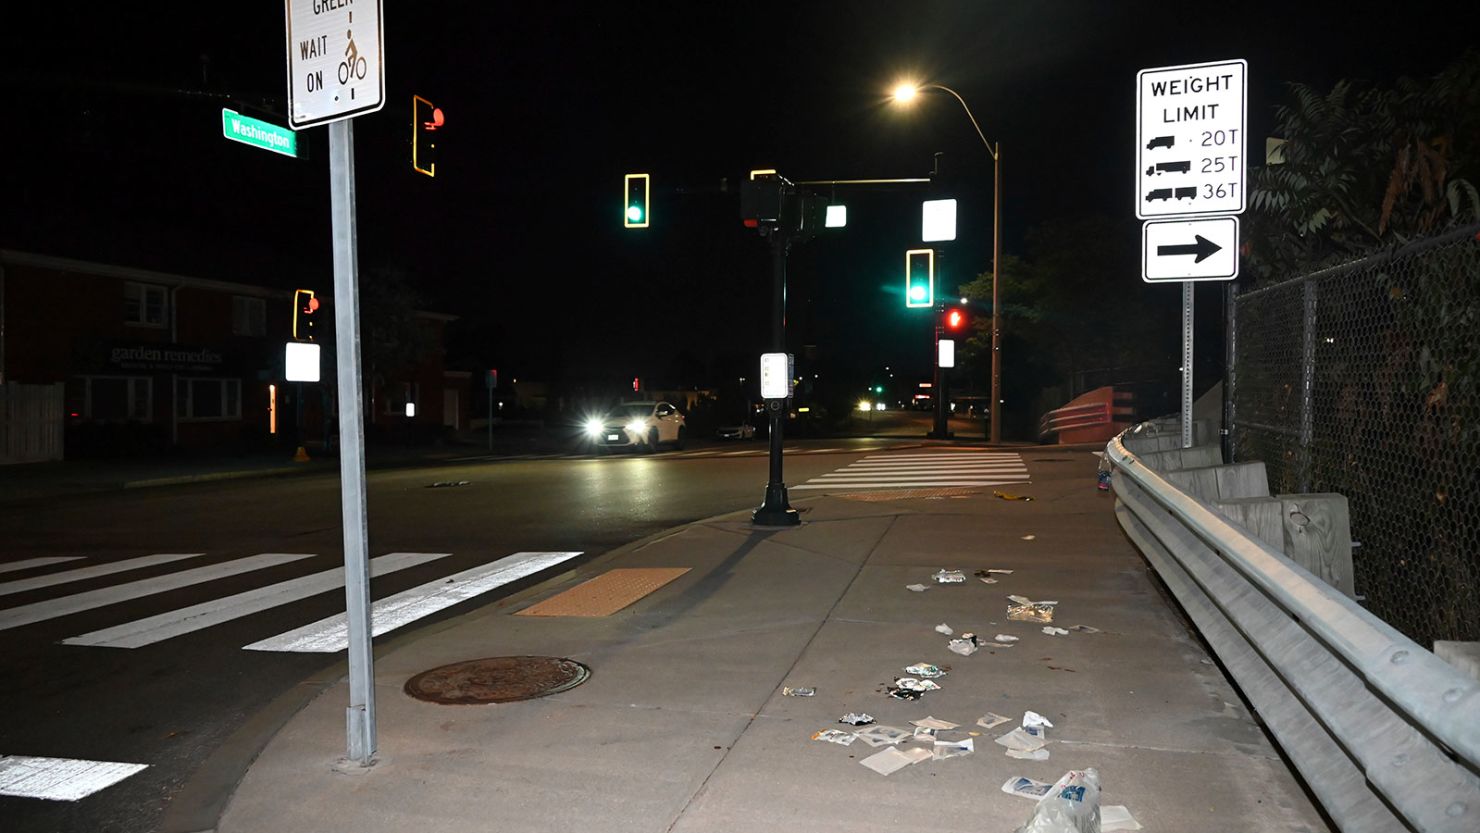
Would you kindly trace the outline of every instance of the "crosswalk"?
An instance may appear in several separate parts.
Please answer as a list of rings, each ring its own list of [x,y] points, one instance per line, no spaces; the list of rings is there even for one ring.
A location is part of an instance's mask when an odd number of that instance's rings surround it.
[[[47,591],[59,593],[48,599],[0,609],[0,632],[191,587],[210,593],[210,582],[311,559],[315,553],[260,553],[201,566],[187,566],[207,552],[154,554],[108,562],[84,565],[0,583],[0,596]],[[127,649],[138,649],[344,587],[343,567],[336,567],[123,622],[60,640],[65,645]],[[520,552],[437,578],[372,603],[372,636],[380,636],[455,605],[576,558],[581,551]],[[49,801],[78,801],[147,769],[148,764],[0,754],[0,795]],[[241,646],[246,650],[269,652],[334,652],[348,648],[348,627],[343,613]],[[392,552],[370,559],[371,577],[436,563],[453,555],[445,552]],[[0,573],[17,573],[85,560],[80,555],[28,559],[0,564]],[[66,586],[112,576],[115,584],[69,593]],[[173,572],[133,579],[129,573],[173,567]]]
[[[451,458],[446,462],[453,463],[551,460],[596,460],[603,461],[633,459],[630,455],[619,454],[611,455],[594,455],[590,453],[546,453],[542,454],[499,455],[479,455]],[[712,448],[684,451],[663,451],[643,456],[643,459],[688,459],[754,457],[764,457],[769,455],[769,447],[763,443],[736,450],[724,450]],[[882,450],[885,446],[861,446],[857,447],[826,447],[822,448],[792,447],[783,448],[784,455],[813,455],[866,452]]]
[[[1025,482],[1029,479],[1026,467],[1019,453],[994,451],[982,449],[942,448],[938,449],[922,448],[908,451],[870,455],[841,468],[789,488],[795,490],[866,490],[943,487],[991,486]]]

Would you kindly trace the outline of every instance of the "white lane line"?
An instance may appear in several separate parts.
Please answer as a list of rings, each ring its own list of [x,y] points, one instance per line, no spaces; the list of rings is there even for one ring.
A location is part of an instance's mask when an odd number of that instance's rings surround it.
[[[724,452],[719,456],[731,456],[750,455],[760,453],[755,450],[741,450],[743,451]]]
[[[807,482],[894,482],[902,480],[948,479],[998,479],[1014,477],[1027,477],[1026,472],[973,472],[951,473],[917,472],[894,475],[866,475],[839,473],[820,476]]]
[[[62,801],[76,801],[125,779],[147,768],[146,764],[138,764],[6,755],[0,757],[0,795]]]
[[[456,604],[578,556],[582,552],[520,552],[494,562],[426,583],[377,602],[372,607],[372,637],[381,635]],[[303,627],[244,646],[244,650],[330,653],[345,649],[348,644],[346,614],[340,613]]]
[[[947,487],[947,485],[1007,485],[1025,481],[1021,479],[990,479],[986,482],[981,479],[929,479],[929,481],[849,482],[812,482],[787,488],[793,491],[803,488],[930,488]]]
[[[863,458],[858,462],[975,462],[979,463],[992,462],[1023,462],[1018,455],[973,455],[951,454],[916,455],[889,455],[873,455]]]
[[[159,564],[163,564],[204,555],[196,553],[156,554],[147,556],[56,573],[0,584],[0,595],[6,595],[54,585],[84,580]]]
[[[917,462],[881,463],[855,463],[845,467],[849,469],[862,470],[957,470],[961,469],[976,470],[1005,469],[1026,469],[1022,463],[1004,461],[999,463],[973,463],[969,462],[957,463],[931,463]]]
[[[134,649],[152,644],[326,592],[344,586],[344,571],[341,567],[187,607],[63,640],[63,644]],[[423,553],[397,552],[376,557],[370,560],[370,571],[372,578],[449,556],[451,553]]]
[[[0,564],[0,573],[21,570],[81,559],[81,555],[72,557],[44,557],[15,562]]]
[[[76,613],[136,598],[312,557],[312,554],[267,553],[165,575],[21,606],[0,611],[0,631]]]

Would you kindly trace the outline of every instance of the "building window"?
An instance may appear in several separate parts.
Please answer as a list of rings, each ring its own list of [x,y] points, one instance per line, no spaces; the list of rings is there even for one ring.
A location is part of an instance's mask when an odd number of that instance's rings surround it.
[[[236,335],[261,337],[265,335],[266,304],[264,299],[239,296],[233,296],[232,332]]]
[[[192,378],[180,378],[177,383],[176,400],[176,415],[183,420],[237,420],[241,418],[240,405],[240,379]]]
[[[162,286],[132,282],[125,282],[124,317],[126,324],[137,326],[160,327],[166,326],[167,308],[167,288]]]
[[[73,378],[68,386],[68,417],[99,422],[152,421],[152,379],[148,377],[122,377],[80,376]]]

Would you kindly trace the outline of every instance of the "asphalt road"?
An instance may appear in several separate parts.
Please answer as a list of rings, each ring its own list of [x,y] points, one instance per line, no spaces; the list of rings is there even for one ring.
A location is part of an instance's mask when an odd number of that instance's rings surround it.
[[[149,769],[75,803],[0,796],[0,828],[8,833],[150,831],[196,768],[255,713],[292,688],[321,677],[345,655],[242,651],[243,646],[343,611],[343,590],[336,589],[142,647],[132,649],[61,644],[67,638],[342,566],[338,477],[317,475],[166,487],[0,504],[0,566],[37,557],[81,557],[85,560],[0,573],[0,588],[17,581],[162,553],[202,553],[188,559],[52,586],[0,593],[0,754],[149,764]],[[442,558],[373,579],[372,596],[376,599],[523,551],[582,551],[588,558],[665,528],[759,504],[768,475],[764,441],[647,456],[615,455],[584,459],[484,460],[369,474],[370,556],[394,552],[449,553]],[[45,609],[61,598],[264,553],[309,554],[283,563],[13,627],[5,626],[6,613],[34,604]],[[869,449],[899,446],[902,440],[789,441],[785,480],[792,485],[848,464]],[[444,610],[381,638],[393,638],[505,596],[541,577],[537,576]],[[432,483],[465,480],[468,485],[430,488]]]

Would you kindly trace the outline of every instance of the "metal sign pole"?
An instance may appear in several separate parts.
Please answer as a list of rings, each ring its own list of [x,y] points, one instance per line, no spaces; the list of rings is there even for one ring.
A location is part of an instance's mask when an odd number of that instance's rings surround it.
[[[347,119],[328,124],[329,135],[337,375],[340,434],[340,457],[350,698],[346,716],[348,759],[369,767],[377,745],[371,644],[363,418],[363,396],[359,320],[356,214],[352,123]]]
[[[1193,424],[1192,420],[1193,400],[1193,317],[1195,284],[1190,281],[1182,282],[1182,374],[1181,397],[1181,443],[1184,448],[1193,447]]]

